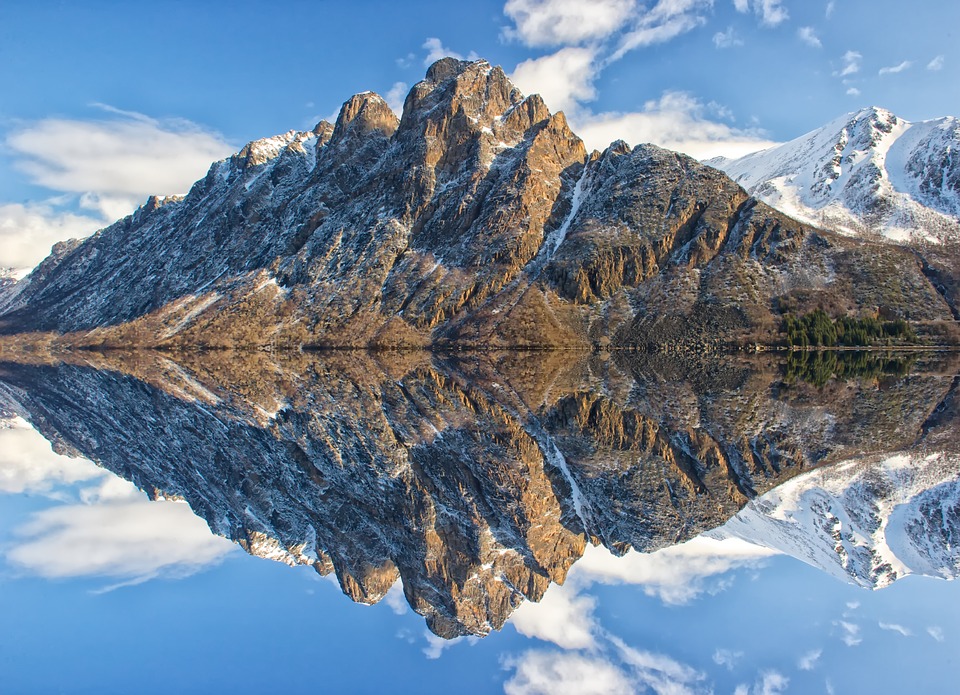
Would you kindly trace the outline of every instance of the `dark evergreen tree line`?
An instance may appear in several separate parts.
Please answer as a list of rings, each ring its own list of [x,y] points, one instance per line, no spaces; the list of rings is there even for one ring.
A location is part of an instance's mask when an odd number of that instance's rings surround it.
[[[789,314],[784,317],[783,328],[788,345],[798,347],[853,347],[913,343],[917,342],[917,337],[912,327],[903,318],[885,322],[873,317],[863,318],[841,317],[833,320],[821,309],[817,309],[800,317]]]

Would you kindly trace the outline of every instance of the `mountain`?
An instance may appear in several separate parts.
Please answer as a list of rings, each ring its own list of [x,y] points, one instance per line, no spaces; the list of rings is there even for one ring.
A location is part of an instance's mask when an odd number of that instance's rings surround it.
[[[0,332],[70,332],[70,344],[112,347],[148,346],[513,347],[685,344],[698,351],[725,339],[768,340],[777,333],[783,311],[805,312],[823,305],[836,315],[848,313],[931,321],[952,320],[955,297],[915,250],[846,237],[789,218],[761,203],[719,170],[655,146],[614,143],[603,152],[588,153],[561,113],[552,114],[538,95],[523,97],[498,66],[443,58],[409,92],[399,121],[381,97],[367,91],[345,102],[336,123],[256,141],[212,167],[184,198],[152,198],[135,213],[83,241],[60,243],[0,307]]]
[[[788,482],[755,501],[711,536],[735,537],[794,556],[836,577],[867,588],[882,588],[907,575],[916,574],[947,579],[960,577],[960,463],[955,453],[933,452],[922,455],[899,455],[873,460],[856,460],[811,472]]]
[[[735,159],[718,158],[707,162],[725,171],[755,197],[798,220],[850,234],[873,236],[899,241],[920,240],[960,240],[960,119],[949,117],[912,123],[874,106],[841,117],[820,128],[787,143]]]
[[[617,552],[654,552],[721,525],[753,499],[815,468],[856,458],[900,451],[922,462],[926,447],[956,452],[957,422],[955,364],[920,363],[909,376],[861,365],[859,380],[832,380],[821,389],[791,378],[791,370],[763,355],[741,360],[678,360],[657,355],[517,351],[497,353],[231,351],[140,352],[76,352],[63,355],[69,362],[41,365],[0,363],[0,415],[25,418],[63,453],[87,457],[156,497],[183,499],[216,532],[259,556],[335,575],[344,593],[360,603],[378,602],[399,577],[408,602],[438,635],[484,634],[501,627],[520,602],[541,599],[552,583],[561,583],[589,542]],[[951,547],[954,524],[929,515],[929,524],[904,526],[917,547]],[[957,473],[956,456],[944,459],[935,476],[917,476],[910,494]]]

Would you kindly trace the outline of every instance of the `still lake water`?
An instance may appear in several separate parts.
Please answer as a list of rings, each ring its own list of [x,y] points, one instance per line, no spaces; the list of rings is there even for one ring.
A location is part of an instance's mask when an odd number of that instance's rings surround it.
[[[958,664],[960,540],[960,394],[956,356],[822,355],[736,357],[691,362],[639,355],[560,353],[456,354],[81,354],[55,365],[0,364],[0,583],[0,693],[287,692],[727,693],[953,691]]]

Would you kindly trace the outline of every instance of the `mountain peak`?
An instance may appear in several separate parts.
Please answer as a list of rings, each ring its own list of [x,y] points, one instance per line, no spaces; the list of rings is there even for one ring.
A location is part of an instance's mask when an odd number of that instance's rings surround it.
[[[482,70],[489,71],[491,67],[490,63],[485,60],[470,61],[458,59],[451,57],[445,57],[436,61],[428,67],[425,77],[425,80],[430,82],[439,83],[454,79],[471,70]]]
[[[343,104],[339,113],[336,124],[333,129],[331,141],[340,141],[349,134],[362,136],[374,131],[380,131],[389,138],[398,127],[398,119],[382,97],[373,92],[368,91],[354,95]]]
[[[960,167],[949,153],[960,147],[960,128],[950,128],[951,118],[912,123],[881,107],[871,106],[838,117],[822,127],[787,143],[734,160],[713,160],[709,163],[722,169],[756,197],[787,214],[805,222],[832,228],[851,235],[878,235],[901,243],[916,238],[935,239],[960,238]]]
[[[401,131],[425,120],[431,121],[445,120],[462,112],[465,117],[482,127],[491,125],[494,121],[523,100],[523,96],[507,77],[502,68],[493,66],[484,60],[470,62],[446,57],[429,66],[424,80],[414,85],[405,100],[403,116],[401,120]]]

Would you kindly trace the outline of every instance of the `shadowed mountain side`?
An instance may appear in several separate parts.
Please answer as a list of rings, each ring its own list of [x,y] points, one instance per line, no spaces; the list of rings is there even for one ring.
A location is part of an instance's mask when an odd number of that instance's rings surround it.
[[[0,402],[29,420],[62,451],[88,457],[155,496],[180,497],[219,534],[235,540],[250,553],[336,575],[344,592],[358,602],[377,602],[400,577],[407,600],[437,635],[484,634],[499,627],[523,600],[539,600],[552,582],[561,583],[588,543],[601,543],[616,552],[657,550],[724,523],[750,499],[813,466],[869,450],[905,450],[949,426],[954,386],[949,365],[929,364],[911,376],[836,382],[822,401],[813,387],[783,383],[783,368],[766,357],[692,369],[693,380],[676,381],[668,367],[618,355],[563,353],[402,354],[196,353],[98,353],[83,350],[71,356],[88,364],[0,365]]]

